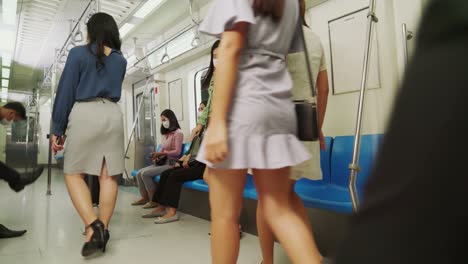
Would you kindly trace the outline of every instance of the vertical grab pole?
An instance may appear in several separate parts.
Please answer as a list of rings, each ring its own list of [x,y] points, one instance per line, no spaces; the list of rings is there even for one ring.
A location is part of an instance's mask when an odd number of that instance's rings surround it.
[[[51,172],[52,160],[52,129],[53,125],[52,116],[51,118],[49,132],[49,143],[48,164],[48,168],[47,189],[47,195],[52,195],[51,188],[51,180],[52,182],[51,176],[52,170]],[[52,67],[52,73],[50,83],[51,81],[50,93],[51,91],[51,113],[53,112],[54,102],[54,91],[55,93],[56,78],[57,64],[55,61]],[[57,50],[56,54],[57,58],[61,55],[59,53]]]
[[[356,183],[357,181],[357,175],[360,170],[359,161],[360,140],[361,134],[363,109],[365,97],[365,92],[367,84],[369,64],[369,60],[371,52],[372,42],[373,24],[378,22],[375,12],[375,0],[370,0],[367,29],[364,59],[361,86],[359,100],[358,111],[356,120],[355,135],[352,162],[349,166],[350,171],[349,186],[352,204],[354,212],[357,212],[359,205],[359,200]]]
[[[95,0],[96,2],[96,12],[101,12],[101,7],[102,9],[101,4],[100,0]]]
[[[29,137],[30,123],[30,119],[31,105],[30,107],[31,101],[31,97],[28,97],[27,109],[26,110],[27,114],[27,118],[26,120],[27,124],[26,129],[26,135],[25,142],[26,140],[25,148],[26,164],[26,166],[25,171],[28,172],[30,159],[29,158],[28,145],[29,147]]]

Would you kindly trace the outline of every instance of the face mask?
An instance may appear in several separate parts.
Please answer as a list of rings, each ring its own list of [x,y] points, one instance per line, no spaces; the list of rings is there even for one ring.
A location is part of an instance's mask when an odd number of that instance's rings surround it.
[[[213,59],[213,63],[214,67],[217,67],[218,63],[218,59]]]
[[[5,118],[1,120],[0,123],[4,126],[10,126],[13,122],[13,120],[8,120]]]
[[[197,113],[197,118],[201,118],[200,117],[203,113],[203,111]]]
[[[162,124],[164,128],[169,129],[170,125],[170,122],[168,121],[163,121]]]

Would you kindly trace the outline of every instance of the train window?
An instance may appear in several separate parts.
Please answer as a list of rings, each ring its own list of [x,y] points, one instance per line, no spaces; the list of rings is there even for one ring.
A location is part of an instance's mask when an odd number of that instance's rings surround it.
[[[145,110],[144,112],[145,106],[144,97],[143,93],[141,93],[136,96],[135,101],[135,119],[137,114],[138,115],[138,119],[136,127],[136,130],[137,140],[142,141],[144,138],[143,134],[144,130]]]
[[[200,103],[204,101],[208,101],[209,95],[208,90],[206,89],[202,89],[202,82],[204,78],[208,71],[208,67],[204,69],[199,71],[195,74],[194,82],[195,81],[194,85],[195,103],[195,107],[194,112],[195,118],[197,117],[198,109]]]
[[[34,130],[33,130],[35,123],[35,118],[33,117],[29,117],[29,126],[27,120],[25,121],[17,122],[13,122],[11,126],[11,141],[14,142],[18,143],[33,142],[34,136]]]

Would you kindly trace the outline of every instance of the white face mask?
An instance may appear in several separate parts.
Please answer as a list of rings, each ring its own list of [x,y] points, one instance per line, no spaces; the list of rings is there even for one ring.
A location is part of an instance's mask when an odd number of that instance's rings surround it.
[[[213,64],[215,68],[218,66],[218,59],[213,59]]]
[[[13,122],[13,120],[8,120],[5,118],[1,120],[0,123],[4,126],[10,126]]]
[[[163,121],[162,124],[164,128],[168,129],[170,126],[170,122],[168,121]]]

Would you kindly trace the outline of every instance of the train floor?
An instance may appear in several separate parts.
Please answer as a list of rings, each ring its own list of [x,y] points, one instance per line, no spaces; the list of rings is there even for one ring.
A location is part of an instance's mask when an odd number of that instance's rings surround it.
[[[5,182],[0,182],[0,223],[14,230],[27,229],[27,233],[23,236],[18,238],[0,239],[0,264],[64,264],[87,263],[97,264],[160,263],[177,264],[188,263],[193,264],[210,263],[210,257],[209,222],[189,215],[182,214],[179,222],[162,225],[156,225],[149,219],[142,219],[141,215],[146,212],[143,208],[129,206],[131,202],[137,198],[135,187],[120,187],[116,210],[110,226],[111,238],[105,254],[86,260],[81,257],[80,252],[84,240],[83,231],[83,225],[71,203],[64,184],[62,173],[59,169],[54,169],[52,175],[52,196],[46,196],[47,171],[35,184],[26,187],[21,193],[13,193]],[[259,262],[261,255],[257,237],[245,233],[241,241],[241,250],[238,263],[245,264],[255,264]],[[275,244],[275,263],[289,263],[280,246]]]

